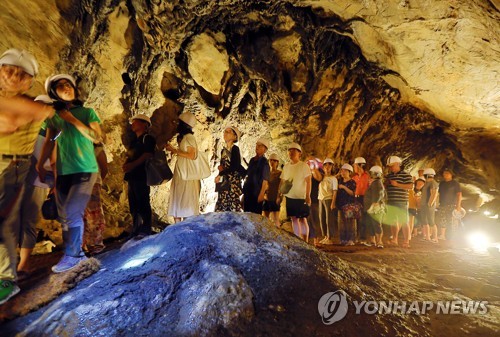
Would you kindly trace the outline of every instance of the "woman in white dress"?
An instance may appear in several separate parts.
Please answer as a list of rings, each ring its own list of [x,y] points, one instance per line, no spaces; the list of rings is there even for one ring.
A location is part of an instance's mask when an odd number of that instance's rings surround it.
[[[181,171],[187,170],[188,160],[195,160],[198,151],[195,137],[192,130],[196,124],[196,118],[191,112],[184,112],[179,117],[179,123],[177,128],[179,148],[174,148],[171,144],[167,143],[165,149],[177,155],[177,160],[174,171],[170,192],[170,197],[168,214],[174,217],[175,222],[179,222],[183,220],[187,217],[199,214],[199,201],[201,185],[200,180],[184,180],[181,176]]]

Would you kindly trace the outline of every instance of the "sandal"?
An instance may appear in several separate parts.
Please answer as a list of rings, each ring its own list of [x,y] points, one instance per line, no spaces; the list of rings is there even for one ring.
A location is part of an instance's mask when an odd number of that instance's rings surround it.
[[[31,274],[29,272],[25,271],[17,271],[17,281],[20,282],[26,281],[26,280],[30,278]]]

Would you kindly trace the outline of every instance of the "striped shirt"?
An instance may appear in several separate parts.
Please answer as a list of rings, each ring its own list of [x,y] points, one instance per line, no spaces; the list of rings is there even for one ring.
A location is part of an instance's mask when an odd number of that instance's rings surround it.
[[[396,173],[391,172],[386,178],[387,184],[387,188],[388,204],[408,203],[408,199],[409,189],[404,189],[400,187],[396,187],[390,184],[389,179],[405,185],[414,183],[411,175],[404,171],[400,171]]]

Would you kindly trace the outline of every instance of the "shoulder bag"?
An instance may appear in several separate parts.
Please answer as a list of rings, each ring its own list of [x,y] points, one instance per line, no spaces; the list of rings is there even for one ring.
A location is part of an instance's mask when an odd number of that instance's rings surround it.
[[[153,186],[160,185],[167,182],[173,178],[173,174],[169,166],[167,161],[166,154],[163,150],[155,146],[154,156],[146,160],[145,164],[146,178],[148,186]],[[143,143],[144,145],[144,140],[147,134],[143,138]]]
[[[208,159],[208,152],[203,152],[197,151],[197,157],[193,160],[185,158],[179,158],[177,159],[183,161],[182,169],[179,169],[181,179],[186,180],[199,180],[204,179],[210,176],[211,172]]]

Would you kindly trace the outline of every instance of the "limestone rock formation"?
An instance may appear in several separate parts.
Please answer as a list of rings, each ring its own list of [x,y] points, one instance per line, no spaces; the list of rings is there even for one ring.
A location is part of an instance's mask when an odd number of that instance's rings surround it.
[[[112,251],[101,259],[102,269],[59,298],[33,317],[27,316],[11,322],[2,328],[0,335],[41,336],[240,336],[364,336],[371,335],[412,336],[417,330],[419,336],[429,336],[430,325],[424,324],[426,317],[415,315],[363,315],[362,319],[356,318],[353,300],[395,299],[394,286],[389,276],[363,267],[353,266],[334,256],[326,256],[292,235],[276,228],[264,218],[253,214],[211,213],[169,227],[162,233],[134,243],[129,242],[119,251]],[[319,302],[323,295],[338,290],[345,291],[350,307],[345,318],[330,325],[324,324],[318,310]],[[401,290],[398,299],[407,300],[413,295]]]
[[[498,195],[500,176],[496,167],[500,159],[500,112],[499,79],[500,14],[495,1],[472,0],[402,1],[368,0],[344,1],[276,0],[245,1],[241,0],[151,1],[137,0],[73,1],[20,2],[4,1],[0,22],[5,37],[0,43],[3,49],[13,46],[29,49],[41,62],[41,75],[32,93],[40,93],[45,76],[58,71],[70,72],[78,77],[88,105],[94,107],[103,118],[108,139],[107,147],[111,160],[111,176],[104,184],[108,205],[114,210],[109,220],[123,230],[128,225],[120,168],[129,138],[128,117],[139,112],[152,115],[156,125],[153,130],[162,145],[173,137],[175,126],[171,121],[184,109],[194,112],[200,122],[194,132],[202,149],[213,152],[212,165],[217,166],[223,127],[229,123],[237,124],[244,133],[239,144],[247,160],[253,155],[255,139],[263,136],[271,139],[271,150],[286,160],[286,146],[291,140],[303,144],[304,155],[331,156],[338,165],[363,155],[370,164],[383,164],[388,155],[396,154],[404,158],[405,166],[414,172],[418,167],[452,168],[470,191],[490,198]],[[165,203],[169,189],[168,185],[153,189],[155,212],[160,220],[167,220]],[[202,189],[203,210],[212,210],[215,198],[212,179],[206,179]]]

